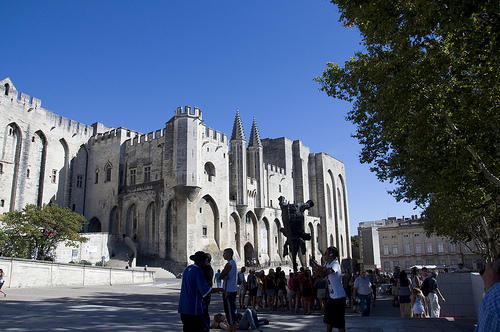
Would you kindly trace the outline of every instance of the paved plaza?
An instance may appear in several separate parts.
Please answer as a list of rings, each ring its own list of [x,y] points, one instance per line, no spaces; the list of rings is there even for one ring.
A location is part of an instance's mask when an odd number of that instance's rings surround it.
[[[167,279],[157,279],[156,283],[144,284],[101,286],[87,286],[10,289],[6,287],[7,297],[1,299],[0,318],[2,330],[7,331],[183,331],[177,309],[180,287],[180,279],[169,278]],[[448,332],[463,331],[473,331],[475,321],[470,319],[412,319],[399,317],[399,308],[392,308],[390,298],[379,298],[370,317],[361,317],[346,308],[347,331],[391,332],[402,331],[408,332],[419,331],[444,331]],[[271,312],[265,308],[258,311],[259,318],[267,318],[271,324],[263,327],[263,331],[326,331],[320,312],[311,315],[295,314],[278,310]],[[210,309],[211,315],[223,311],[220,295],[214,295]]]

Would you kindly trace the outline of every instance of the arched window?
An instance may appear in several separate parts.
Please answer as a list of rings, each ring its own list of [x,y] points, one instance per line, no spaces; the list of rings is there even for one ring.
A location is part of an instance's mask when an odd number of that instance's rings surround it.
[[[109,162],[108,162],[105,167],[105,182],[110,182],[111,180],[111,172],[113,167],[111,163]]]
[[[5,88],[5,95],[8,96],[10,91],[10,86],[7,82],[4,86]]]
[[[214,165],[210,162],[207,162],[205,165],[205,175],[207,176],[207,180],[211,182],[212,182],[213,178],[214,176],[215,178],[215,169]]]
[[[97,168],[95,171],[95,184],[98,184],[99,178],[99,171]]]

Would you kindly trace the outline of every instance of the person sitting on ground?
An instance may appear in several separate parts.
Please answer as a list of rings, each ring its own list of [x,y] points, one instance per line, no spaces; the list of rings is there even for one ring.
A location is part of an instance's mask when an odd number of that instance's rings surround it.
[[[237,330],[247,330],[251,328],[252,332],[259,331],[263,331],[260,328],[261,325],[268,325],[269,321],[265,319],[259,321],[256,310],[252,308],[247,308],[242,316],[242,314],[238,313],[237,316],[238,321]],[[209,327],[212,329],[217,329],[228,330],[229,328],[228,324],[225,317],[225,314],[215,314],[214,317],[214,323]]]

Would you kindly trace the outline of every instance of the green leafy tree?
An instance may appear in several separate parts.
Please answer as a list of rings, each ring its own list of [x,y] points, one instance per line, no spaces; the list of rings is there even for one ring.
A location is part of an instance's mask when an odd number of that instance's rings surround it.
[[[67,245],[76,245],[77,242],[85,242],[88,240],[79,233],[82,229],[85,218],[81,215],[72,211],[68,208],[61,208],[55,204],[45,205],[41,206],[31,205],[26,205],[23,211],[17,211],[9,212],[4,215],[2,226],[2,233],[3,251],[6,256],[22,258],[31,258],[37,249],[37,255],[36,259],[44,259],[51,258],[51,253],[56,247],[59,242],[68,241]]]
[[[353,236],[351,236],[351,242],[352,246],[357,247],[359,247],[359,236],[357,235]]]
[[[409,0],[381,1],[334,0],[340,11],[342,24],[349,27],[356,26],[362,35],[364,50],[357,53],[342,67],[335,63],[327,63],[327,69],[316,80],[327,94],[333,97],[352,102],[353,108],[346,117],[358,127],[354,135],[362,146],[360,161],[369,164],[380,180],[395,183],[395,189],[389,192],[399,201],[413,202],[424,211],[424,227],[428,234],[435,233],[457,242],[473,241],[481,253],[490,258],[499,257],[500,223],[499,213],[500,183],[500,60],[500,8],[497,2],[484,0],[472,1]]]

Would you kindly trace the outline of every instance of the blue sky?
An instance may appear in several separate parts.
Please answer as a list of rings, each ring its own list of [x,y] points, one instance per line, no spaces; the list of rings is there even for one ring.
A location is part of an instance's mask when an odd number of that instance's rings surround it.
[[[326,0],[252,1],[127,1],[27,1],[2,1],[1,8],[2,36],[0,64],[0,80],[9,76],[19,91],[42,100],[42,106],[57,114],[88,125],[98,121],[109,127],[126,127],[145,133],[163,128],[178,106],[189,105],[199,107],[208,126],[230,135],[238,107],[247,139],[254,116],[262,138],[287,137],[294,140],[299,139],[314,153],[325,152],[345,163],[351,226],[351,234],[357,234],[357,224],[362,221],[417,214],[412,205],[398,202],[386,192],[392,185],[379,182],[368,166],[359,164],[358,155],[361,148],[351,135],[356,128],[344,119],[352,105],[326,96],[312,79],[322,73],[328,61],[343,63],[362,47],[358,30],[341,27],[336,7]]]

